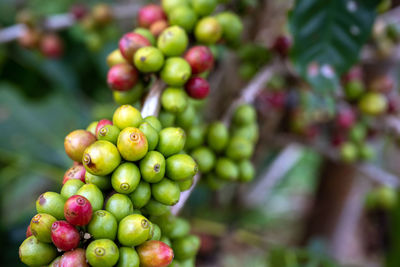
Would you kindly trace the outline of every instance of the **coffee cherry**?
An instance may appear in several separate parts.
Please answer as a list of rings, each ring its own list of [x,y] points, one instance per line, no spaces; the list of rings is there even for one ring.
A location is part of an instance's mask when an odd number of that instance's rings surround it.
[[[387,110],[387,104],[388,106],[387,100],[384,95],[380,94],[381,93],[368,92],[362,96],[358,104],[359,108],[364,114],[368,115],[375,116],[379,115],[383,113]]]
[[[281,35],[276,38],[273,44],[272,48],[283,58],[288,56],[292,43],[289,37],[284,35]]]
[[[161,51],[157,48],[149,46],[150,47],[143,47],[137,50],[137,51],[134,56],[134,63],[136,67],[137,67],[139,71],[147,73],[152,72],[156,72],[160,70],[164,63],[164,56]]]
[[[110,212],[115,217],[118,222],[120,221],[127,216],[133,213],[133,207],[131,201],[129,197],[123,194],[116,193],[111,196],[107,201],[105,207],[106,211]]]
[[[241,35],[243,31],[243,25],[238,15],[228,11],[227,11],[219,13],[216,17],[215,17],[221,26],[222,28],[222,38],[228,42],[229,43],[236,43],[241,40],[240,39]]]
[[[138,15],[138,23],[140,27],[148,28],[150,25],[156,21],[161,20],[165,20],[167,19],[166,15],[163,10],[159,5],[151,4],[147,4],[149,5],[144,6],[139,10]]]
[[[96,132],[95,132],[98,122],[99,121],[94,121],[90,123],[86,129],[86,131],[90,132],[91,133],[95,136]]]
[[[193,105],[189,103],[185,110],[182,112],[177,114],[175,122],[177,126],[178,126],[186,130],[190,128],[195,124],[197,116],[197,113]]]
[[[149,123],[157,132],[160,132],[162,130],[162,126],[161,123],[157,117],[153,116],[149,116],[145,118],[144,117],[144,121]]]
[[[166,178],[164,178],[158,183],[151,184],[152,194],[153,198],[161,203],[165,205],[171,206],[176,204],[179,200],[180,196],[180,189],[177,183],[173,181]]]
[[[363,145],[359,146],[358,151],[359,157],[363,160],[370,160],[374,158],[375,154],[375,152],[371,146],[367,144],[361,144]]]
[[[206,134],[207,133],[207,129],[205,125],[194,125],[194,126],[187,130],[187,139],[185,145],[185,150],[188,151],[200,146],[204,143]]]
[[[136,214],[131,215],[127,216],[120,221],[118,229],[118,239],[121,244],[125,246],[136,246],[141,244],[147,240],[150,234],[150,221],[142,215]]]
[[[186,53],[184,57],[189,64],[190,64],[191,68],[193,74],[199,74],[211,69],[214,63],[214,59],[213,55],[208,47],[204,46],[193,46],[193,47],[189,49]]]
[[[66,199],[76,194],[77,192],[84,184],[81,180],[74,179],[72,180],[68,180],[63,186],[60,193],[62,197],[63,197]]]
[[[171,179],[176,181],[180,181],[192,178],[197,172],[198,168],[197,164],[196,163],[192,157],[186,154],[179,154],[171,156],[166,160],[166,176]]]
[[[339,127],[343,129],[349,129],[355,123],[356,117],[356,116],[353,110],[349,108],[342,108],[344,109],[339,109],[336,119],[336,122]]]
[[[173,26],[166,28],[159,36],[157,40],[157,47],[167,56],[179,56],[185,51],[188,44],[188,37],[186,33],[181,27],[177,26]]]
[[[157,45],[156,44],[156,40],[155,37],[151,32],[149,29],[143,28],[136,28],[133,32],[141,35],[147,39],[151,44],[153,46]]]
[[[112,121],[111,121],[107,119],[103,119],[99,121],[96,126],[95,132],[95,136],[98,138],[99,133],[100,129],[107,125],[113,125]]]
[[[29,49],[31,49],[35,48],[38,44],[40,39],[40,35],[38,31],[33,29],[29,29],[23,33],[18,39],[18,44],[22,47]]]
[[[376,77],[370,82],[369,86],[369,90],[371,91],[383,93],[387,94],[388,93],[393,89],[395,82],[393,78],[391,76],[387,75],[383,75]]]
[[[364,93],[365,89],[364,84],[359,80],[352,80],[345,85],[345,91],[346,97],[350,100],[356,100]]]
[[[128,127],[137,127],[142,123],[143,119],[139,110],[130,105],[123,105],[116,109],[116,110],[113,115],[113,124],[119,128],[121,130]]]
[[[254,151],[253,149],[253,145],[250,141],[246,139],[241,137],[235,136],[230,139],[226,148],[226,156],[231,159],[236,161],[238,160],[249,159],[252,155]]]
[[[29,266],[41,266],[49,264],[57,255],[57,250],[53,245],[46,243],[41,242],[34,236],[30,236],[20,245],[19,250],[19,257],[23,263]]]
[[[82,161],[87,171],[91,173],[91,174],[103,176],[108,174],[112,172],[119,164],[121,160],[121,158],[117,148],[112,143],[107,141],[99,140],[94,143],[87,148],[84,153]]]
[[[30,224],[29,224],[26,231],[26,238],[27,238],[33,235],[30,227]]]
[[[175,258],[179,260],[183,260],[191,258],[195,256],[200,247],[200,240],[197,236],[191,235],[185,237],[173,240],[172,243],[172,247],[175,254]]]
[[[137,248],[138,256],[139,254],[140,262],[141,266],[146,267],[164,267],[168,266],[172,261],[174,257],[174,253],[172,249],[167,245],[163,242],[154,240],[150,240],[141,245]]]
[[[64,206],[65,200],[60,194],[53,192],[47,192],[40,195],[36,202],[36,209],[38,213],[44,213],[49,214],[60,220],[60,219],[64,219],[64,216],[62,210]]]
[[[186,93],[180,88],[168,87],[163,92],[161,98],[161,104],[164,109],[169,112],[175,113],[179,113],[185,110],[186,107],[188,102]]]
[[[88,199],[86,197],[79,195],[74,195],[69,198],[66,202],[64,208],[64,212],[65,218],[68,222],[72,224],[72,225],[83,226],[87,225],[91,219],[92,215],[92,206]],[[80,189],[77,193],[79,194]]]
[[[174,126],[176,117],[173,113],[165,111],[166,110],[161,110],[159,114],[159,119],[161,124],[163,128],[171,127]]]
[[[126,162],[118,166],[113,173],[111,177],[111,180],[112,186],[116,192],[124,194],[129,194],[133,192],[139,184],[141,176],[140,173],[139,169],[135,164]]]
[[[252,124],[256,122],[257,115],[255,109],[252,105],[246,104],[245,104],[238,106],[233,115],[233,121],[235,125],[242,126]]]
[[[179,128],[172,127],[168,127],[160,131],[159,136],[159,144],[158,142],[157,150],[163,154],[166,157],[179,153],[184,147],[186,139],[186,135],[183,129]]]
[[[199,147],[192,151],[191,155],[198,165],[198,167],[199,171],[203,174],[205,174],[211,171],[215,165],[216,159],[216,157],[212,150],[205,146],[201,146],[203,147]]]
[[[105,25],[111,22],[112,21],[114,16],[113,15],[111,7],[106,4],[97,4],[92,7],[91,17],[92,16],[96,24],[101,25]]]
[[[85,167],[81,164],[77,164],[79,165],[75,165],[68,169],[64,175],[63,180],[63,184],[64,184],[69,180],[75,179],[79,180],[83,182],[85,181],[85,175],[86,171]]]
[[[192,177],[191,179],[189,179],[181,181],[177,181],[177,183],[179,187],[181,192],[188,190],[193,186],[194,180]]]
[[[215,9],[218,3],[218,1],[216,0],[192,0],[191,3],[192,6],[195,12],[200,16],[207,16],[211,14]]]
[[[148,150],[150,151],[155,149],[158,143],[158,140],[159,138],[157,130],[155,130],[148,122],[144,122],[139,126],[139,130],[142,131],[146,138],[148,142]]]
[[[134,248],[126,247],[120,247],[119,250],[119,260],[116,266],[117,267],[129,267],[127,266],[134,267],[139,267],[140,265],[140,260],[138,255],[135,249]]]
[[[130,194],[129,196],[132,202],[134,208],[138,209],[143,207],[147,204],[151,197],[151,188],[149,184],[143,181],[141,181],[135,191]]]
[[[169,25],[167,21],[165,20],[159,20],[153,23],[152,23],[149,29],[152,35],[156,37],[158,37],[164,30],[168,28]]]
[[[85,250],[81,248],[77,248],[77,249],[70,251],[64,253],[61,257],[59,265],[53,266],[56,267],[77,267],[75,266],[84,267],[89,267],[86,260],[86,252]]]
[[[94,212],[91,220],[89,224],[88,225],[88,231],[94,239],[106,239],[115,240],[117,232],[117,228],[118,224],[116,219],[113,214],[105,210],[99,210],[95,212]]]
[[[132,127],[128,127],[122,130],[118,138],[117,145],[119,151],[124,159],[130,161],[136,161],[141,159],[147,154],[148,150],[148,142],[144,134],[139,129]]]
[[[49,58],[57,58],[61,57],[64,51],[63,41],[61,39],[58,35],[54,34],[46,34],[41,38],[40,43],[40,50],[43,55]]]
[[[126,63],[123,63],[112,66],[108,72],[107,77],[107,83],[109,87],[113,90],[122,91],[127,91],[131,89],[138,81],[139,77],[137,70],[132,66]]]
[[[144,207],[144,211],[148,214],[154,216],[160,216],[168,212],[169,210],[169,206],[163,204],[153,199],[150,199],[146,205]]]
[[[198,99],[203,99],[208,96],[210,89],[209,83],[204,79],[200,77],[194,77],[190,79],[189,79],[187,83],[185,85],[185,89],[188,95],[193,98]]]
[[[229,139],[229,133],[227,127],[221,122],[215,122],[211,124],[210,124],[207,135],[207,142],[210,148],[216,152],[220,152],[223,151],[228,143]]]
[[[79,195],[84,197],[85,198],[89,201],[93,211],[100,210],[103,206],[104,199],[103,195],[101,191],[96,185],[92,184],[85,184],[78,190],[76,195]]]
[[[76,248],[79,244],[80,240],[80,236],[78,230],[71,224],[65,221],[57,221],[52,224],[51,229],[51,239],[54,245],[59,249],[64,251],[68,251]]]
[[[259,131],[258,126],[255,122],[254,124],[250,124],[245,126],[238,127],[234,127],[232,132],[232,136],[239,136],[248,140],[249,140],[254,143],[258,140],[259,135]]]
[[[224,186],[227,183],[226,180],[223,180],[219,178],[216,174],[211,172],[206,175],[204,179],[208,187],[212,190],[218,190]]]
[[[101,190],[108,190],[112,188],[110,178],[109,176],[102,176],[94,175],[88,172],[86,172],[85,179],[85,183],[88,184],[93,184]]]
[[[120,133],[120,131],[118,127],[113,125],[104,125],[99,131],[97,135],[97,139],[100,140],[108,141],[114,144],[115,145],[117,144],[117,140]]]
[[[92,266],[96,266],[109,267],[113,266],[118,262],[119,256],[119,250],[116,244],[112,241],[108,239],[97,239],[99,240],[92,241],[89,245],[86,250],[86,256],[88,263]]]
[[[150,183],[156,183],[160,181],[164,176],[165,172],[165,159],[163,155],[159,152],[155,151],[150,151],[140,162],[140,170],[143,180]]]
[[[143,36],[137,33],[136,33],[131,32],[127,33],[120,39],[119,44],[119,48],[122,55],[126,60],[129,64],[133,62],[133,58],[138,49],[143,48],[141,47],[151,46],[151,45],[150,41]]]
[[[201,43],[208,44],[213,44],[217,42],[222,36],[223,30],[221,26],[221,25],[216,18],[212,17],[205,17],[198,21],[196,25],[194,33],[197,41]]]
[[[244,160],[240,162],[238,166],[239,168],[239,181],[244,182],[249,182],[253,180],[255,176],[255,170],[253,164],[248,160]]]
[[[160,241],[171,247],[172,246],[172,242],[171,241],[167,236],[163,235],[162,235],[159,241]]]
[[[32,219],[30,223],[30,226],[32,233],[40,242],[51,243],[51,225],[58,220],[54,217],[48,214],[44,213],[40,213],[35,215]]]
[[[88,10],[86,5],[77,3],[78,4],[73,4],[70,9],[70,12],[76,20],[80,20],[85,17],[88,13]]]
[[[237,180],[239,177],[239,170],[236,164],[231,160],[227,158],[218,158],[216,163],[215,168],[216,175],[222,179],[226,180],[233,181]]]
[[[168,14],[177,8],[181,6],[189,6],[189,1],[187,0],[162,0],[161,2],[163,10]]]
[[[96,139],[96,138],[91,132],[83,130],[75,130],[67,135],[64,141],[64,147],[67,154],[72,160],[79,162],[81,163],[84,150],[97,140]]]
[[[131,104],[135,103],[140,100],[144,92],[144,87],[142,83],[138,82],[133,88],[127,91],[113,91],[113,97],[115,102],[120,105]]]
[[[61,260],[61,256],[56,257],[52,262],[51,260],[51,263],[47,266],[50,267],[59,267],[60,265]]]
[[[356,160],[358,156],[358,152],[357,148],[353,143],[347,142],[345,143],[343,143],[340,147],[340,155],[342,160],[347,163],[353,163],[351,162],[357,161]]]
[[[170,13],[169,18],[169,23],[172,25],[178,26],[182,28],[187,32],[191,32],[193,29],[197,21],[197,15],[194,10],[189,7],[185,6],[179,6]]]

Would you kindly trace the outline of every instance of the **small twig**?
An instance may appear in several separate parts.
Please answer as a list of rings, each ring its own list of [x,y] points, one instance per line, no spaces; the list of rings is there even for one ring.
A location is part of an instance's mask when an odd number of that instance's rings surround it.
[[[171,213],[175,215],[179,214],[180,210],[181,211],[189,197],[194,189],[196,185],[200,179],[201,175],[202,174],[198,173],[194,176],[193,181],[193,183],[190,189],[186,191],[182,192],[179,200],[178,203],[174,205],[171,209]]]
[[[159,79],[154,82],[145,100],[141,111],[142,117],[153,116],[158,116],[158,115],[160,108],[160,100],[161,94],[165,86],[164,82],[160,79]]]

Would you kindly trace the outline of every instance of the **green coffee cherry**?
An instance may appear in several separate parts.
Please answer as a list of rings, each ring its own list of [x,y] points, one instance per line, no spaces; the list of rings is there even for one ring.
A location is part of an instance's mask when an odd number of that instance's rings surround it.
[[[240,162],[238,166],[239,170],[239,180],[242,182],[249,182],[253,180],[255,176],[255,169],[251,161],[247,160],[244,160]]]
[[[122,219],[131,214],[132,214],[133,210],[133,206],[131,201],[129,197],[123,194],[116,193],[111,196],[107,201],[105,207],[106,211],[107,211],[114,215],[114,216],[118,222],[122,220]]]
[[[258,140],[259,131],[258,126],[257,124],[252,124],[248,125],[240,127],[234,127],[233,130],[233,136],[239,136],[254,143]]]
[[[111,182],[112,186],[116,192],[123,194],[129,194],[133,192],[139,184],[141,176],[140,173],[139,169],[136,165],[132,163],[126,162],[117,167],[115,171],[113,173],[111,177]]]
[[[88,199],[91,204],[93,211],[94,212],[98,210],[102,209],[103,205],[104,199],[103,195],[101,191],[96,185],[92,184],[85,184],[77,191],[76,195],[80,195],[83,196]]]
[[[179,200],[180,196],[180,189],[177,183],[173,181],[166,178],[164,178],[158,183],[151,184],[152,194],[153,198],[161,203],[165,205],[171,206],[176,204]]]
[[[188,129],[192,127],[195,122],[197,115],[195,108],[194,109],[193,105],[189,104],[184,111],[176,115],[176,125],[184,129]]]
[[[225,180],[234,181],[238,179],[239,177],[239,170],[236,164],[231,160],[227,158],[219,158],[216,163],[215,170],[216,173],[218,177]]]
[[[173,239],[182,238],[188,235],[190,231],[190,225],[188,221],[182,218],[176,217],[172,222],[171,226],[165,234],[169,236],[169,238]]]
[[[164,110],[161,110],[159,114],[159,118],[160,122],[161,123],[163,128],[171,127],[174,126],[175,122],[175,114],[168,112]]]
[[[240,126],[244,126],[248,125],[253,124],[256,122],[257,115],[255,109],[252,105],[248,104],[244,104],[237,107],[237,108],[234,113],[233,117],[233,121],[235,125]]]
[[[151,151],[155,149],[158,143],[159,136],[158,135],[158,131],[152,127],[150,123],[146,122],[144,122],[139,126],[139,130],[143,132],[148,142],[148,150]]]
[[[143,178],[146,182],[152,183],[156,183],[160,181],[164,177],[166,165],[165,164],[165,159],[163,155],[159,152],[155,151],[150,151],[140,162],[140,171]]]
[[[40,242],[35,236],[31,236],[26,239],[22,243],[19,248],[19,257],[23,263],[29,266],[41,266],[49,264],[57,255],[57,251],[55,247],[51,244]]]
[[[116,110],[113,115],[113,125],[117,126],[120,130],[122,130],[127,127],[138,127],[143,120],[140,111],[130,105],[123,105],[116,109]]]
[[[148,151],[148,142],[144,133],[137,128],[132,127],[128,127],[122,130],[118,138],[117,145],[119,151],[124,159],[130,161],[136,161],[141,159],[145,156]]]
[[[107,62],[108,67],[110,67],[110,68],[115,65],[123,63],[126,63],[126,61],[122,55],[119,49],[116,49],[113,51],[108,55],[106,60]]]
[[[45,213],[53,216],[57,219],[60,220],[64,219],[64,206],[66,199],[61,195],[57,193],[53,192],[47,192],[40,195],[36,202],[36,209],[38,213]],[[78,179],[74,179],[72,180],[76,180]]]
[[[129,196],[132,202],[134,208],[138,209],[143,207],[147,204],[151,197],[151,188],[149,184],[147,182],[141,181],[138,186]]]
[[[121,91],[113,90],[113,97],[115,102],[120,105],[131,104],[133,104],[140,100],[144,92],[144,87],[143,83],[139,82],[133,87],[133,88],[128,91]]]
[[[197,15],[195,11],[189,7],[187,6],[180,6],[172,10],[172,11],[169,16],[169,22],[171,25],[175,25],[180,27],[184,29],[187,32],[191,32],[193,29],[197,21]]]
[[[119,250],[119,260],[116,266],[117,267],[139,267],[140,265],[140,260],[138,255],[135,249],[130,247],[120,247]]]
[[[179,267],[194,267],[196,266],[195,262],[196,264],[196,260],[195,258],[197,257],[191,257],[193,258],[189,258],[184,260],[180,260],[179,263],[180,264]]]
[[[187,0],[162,0],[161,2],[163,10],[168,14],[177,8],[181,6],[189,6],[189,1]]]
[[[91,174],[88,172],[86,172],[85,175],[85,180],[86,184],[93,184],[97,186],[100,190],[107,190],[111,189],[111,178],[108,176],[100,176]]]
[[[226,181],[221,179],[214,173],[208,173],[203,179],[207,185],[211,190],[218,190],[223,187],[226,183]]]
[[[99,121],[94,121],[90,123],[86,129],[86,130],[90,132],[94,135],[96,135],[96,132],[95,132],[98,122]]]
[[[207,129],[205,125],[196,125],[188,129],[187,134],[187,139],[185,145],[185,150],[190,150],[200,146],[205,142],[205,138],[207,131]]]
[[[222,12],[217,15],[216,14],[216,18],[221,26],[222,26],[222,38],[226,40],[229,43],[238,43],[240,40],[241,35],[243,31],[243,25],[238,15],[228,11],[224,12]]]
[[[177,181],[179,187],[181,192],[188,190],[192,187],[194,180],[192,177],[191,179],[189,179],[181,181]]]
[[[191,68],[187,61],[185,59],[177,57],[171,57],[166,60],[164,66],[161,71],[160,75],[163,81],[169,85],[179,87],[184,85],[190,77],[191,75]]]
[[[120,164],[121,158],[117,148],[110,142],[102,140],[95,142],[85,149],[83,156],[83,160],[82,160],[86,170],[92,174],[102,176],[106,175],[110,173]]]
[[[184,90],[180,88],[176,88],[170,87],[164,90],[161,97],[161,104],[164,109],[169,112],[174,113],[180,113],[184,111],[187,106],[188,102],[187,98],[188,98]]]
[[[54,217],[48,214],[44,213],[40,213],[35,215],[32,219],[30,223],[30,227],[32,234],[36,237],[38,241],[47,243],[51,243],[52,242],[51,237],[51,230],[52,224],[58,220]]]
[[[362,112],[367,115],[376,116],[384,113],[387,109],[388,103],[387,99],[384,94],[373,92],[368,92],[362,96],[358,104],[358,106],[361,111]]]
[[[135,33],[139,34],[143,36],[149,41],[150,41],[150,42],[153,47],[156,43],[156,40],[154,36],[150,31],[151,30],[149,30],[145,28],[139,28],[141,27],[134,29],[134,33]]]
[[[106,239],[115,240],[116,237],[118,224],[116,219],[110,212],[103,210],[99,210],[95,212],[94,212],[91,220],[87,227],[88,231],[94,239]]]
[[[146,46],[148,47],[143,47],[137,50],[134,56],[134,63],[138,70],[145,73],[157,72],[160,70],[164,63],[164,56],[160,49],[150,46]]]
[[[228,143],[229,139],[229,133],[227,127],[221,122],[213,122],[209,127],[207,135],[207,142],[210,148],[216,152],[220,152],[224,150]]]
[[[349,133],[350,139],[354,142],[360,144],[361,142],[362,144],[365,139],[367,135],[367,129],[365,125],[361,123],[357,123],[350,129]]]
[[[356,100],[361,96],[364,94],[365,90],[364,83],[363,85],[362,81],[356,80],[352,80],[354,81],[349,81],[345,86],[344,90],[347,98],[350,100]]]
[[[149,201],[144,207],[145,212],[150,215],[155,216],[160,216],[168,212],[169,210],[169,206],[163,204],[153,199],[150,199]]]
[[[161,123],[157,117],[153,116],[149,116],[145,118],[144,117],[144,121],[148,123],[158,132],[162,130],[162,126]]]
[[[161,153],[166,157],[179,153],[184,147],[186,139],[186,135],[183,129],[179,128],[172,127],[168,127],[160,131],[159,136],[159,142],[157,148],[157,150]]]
[[[157,40],[157,46],[162,52],[166,56],[172,57],[175,56],[179,56],[186,50],[188,43],[188,37],[185,31],[181,27],[177,26],[172,26],[165,29],[159,36]]]
[[[248,159],[252,156],[253,152],[253,144],[248,140],[241,137],[233,137],[230,139],[226,148],[226,156],[233,160],[237,160]]]
[[[59,256],[57,257],[51,261],[51,263],[47,266],[50,267],[59,267],[60,262],[61,258],[61,256]]]
[[[166,176],[171,179],[177,181],[181,181],[186,180],[191,178],[197,173],[198,167],[196,163],[192,157],[186,154],[176,154],[166,159]]]
[[[63,198],[64,196],[64,199],[67,199],[72,196],[76,194],[76,193],[84,184],[81,180],[77,179],[70,179],[72,180],[68,180],[63,186],[60,193]]]
[[[220,40],[221,36],[222,36],[223,30],[220,24],[216,18],[212,17],[205,17],[198,21],[196,25],[194,33],[197,41],[201,43],[208,44],[213,44]]]
[[[142,215],[133,214],[126,217],[120,221],[118,229],[118,239],[121,244],[125,246],[136,246],[141,244],[146,241],[149,237],[150,233],[150,221]]]
[[[358,152],[357,147],[356,145],[350,142],[346,142],[340,146],[340,155],[342,160],[347,163],[351,163],[357,160],[358,156]]]
[[[185,237],[173,240],[172,245],[173,250],[174,252],[175,258],[179,260],[183,260],[194,257],[200,247],[200,240],[197,236],[191,235]]]
[[[119,256],[119,250],[116,244],[112,241],[108,239],[99,239],[91,242],[86,250],[86,258],[88,262],[91,266],[108,267],[114,266],[118,262]]]
[[[195,12],[200,16],[206,16],[211,14],[215,9],[218,3],[218,0],[192,0],[191,3],[192,6]]]
[[[209,172],[214,168],[216,160],[216,157],[213,151],[207,147],[205,146],[204,146],[194,149],[191,154],[194,160],[197,162],[199,171],[203,174],[205,174]]]
[[[149,240],[160,240],[161,236],[161,230],[157,224],[152,223],[151,225],[150,238]]]
[[[373,148],[369,145],[368,144],[364,144],[360,146],[359,149],[358,153],[361,159],[366,160],[370,160],[374,158],[375,156],[375,152]]]
[[[114,146],[117,142],[118,137],[120,132],[119,128],[113,125],[105,125],[105,126],[101,128],[98,132],[97,139],[99,140],[103,140],[108,141],[114,144]]]

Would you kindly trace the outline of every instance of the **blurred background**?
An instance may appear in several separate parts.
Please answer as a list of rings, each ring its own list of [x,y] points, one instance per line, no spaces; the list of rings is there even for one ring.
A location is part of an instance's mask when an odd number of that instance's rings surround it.
[[[270,266],[274,267],[321,266],[400,266],[400,209],[397,192],[400,154],[397,135],[381,134],[370,143],[375,155],[366,161],[347,161],[348,154],[326,145],[321,136],[332,135],[332,131],[324,120],[319,128],[294,112],[293,106],[301,107],[301,114],[329,113],[336,100],[332,98],[326,102],[317,97],[309,96],[307,87],[294,73],[274,75],[255,100],[260,126],[260,137],[254,159],[257,171],[257,178],[248,185],[230,184],[217,191],[202,183],[195,190],[182,213],[192,224],[192,231],[201,237],[202,244],[197,261],[197,266]],[[49,47],[34,48],[35,34],[0,44],[0,182],[1,215],[0,219],[1,251],[0,266],[21,266],[17,251],[30,220],[35,213],[35,200],[44,191],[59,191],[64,173],[73,163],[64,152],[63,142],[66,135],[74,129],[84,129],[92,121],[110,117],[117,106],[106,83],[107,66],[105,57],[115,49],[122,34],[133,29],[138,7],[152,1],[90,1],[80,2],[69,0],[48,1],[28,0],[1,0],[0,5],[0,28],[37,19],[39,24],[56,25],[60,21],[48,21],[42,19],[69,12],[78,18],[83,2],[88,12],[101,2],[114,7],[114,19],[95,29],[84,19],[57,31],[57,41],[50,42]],[[220,119],[240,92],[264,66],[274,65],[275,58],[285,57],[292,42],[288,25],[288,12],[294,8],[295,1],[284,0],[278,1],[237,0],[222,2],[223,7],[239,13],[245,22],[244,44],[235,50],[218,47],[219,62],[210,78],[212,91],[204,114],[208,121]],[[390,89],[398,97],[398,36],[384,39],[379,31],[379,21],[399,16],[396,1],[382,1],[380,7],[386,12],[376,18],[374,6],[373,15],[363,14],[375,28],[366,31],[365,44],[358,66],[368,78],[378,71],[391,81]],[[365,131],[377,128],[395,132],[398,115],[391,115],[388,127],[375,123]],[[308,16],[316,17],[324,11],[317,5]],[[359,5],[358,1],[337,1],[348,5]],[[330,83],[319,83],[327,91]],[[55,48],[50,45],[54,43],[60,44]],[[53,32],[41,32],[45,35]]]

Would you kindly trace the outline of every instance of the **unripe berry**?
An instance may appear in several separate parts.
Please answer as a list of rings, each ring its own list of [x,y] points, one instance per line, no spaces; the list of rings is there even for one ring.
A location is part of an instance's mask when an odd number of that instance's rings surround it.
[[[213,44],[217,42],[221,38],[223,31],[223,30],[220,24],[216,18],[212,17],[205,17],[198,21],[197,25],[196,25],[194,33],[197,41],[201,43],[208,44]]]
[[[73,166],[66,171],[63,178],[63,183],[61,184],[64,184],[69,180],[73,179],[77,179],[83,182],[85,182],[85,176],[86,170],[82,164],[78,164]]]
[[[40,242],[36,237],[30,236],[20,245],[19,250],[19,257],[23,263],[29,266],[43,266],[49,264],[57,256],[57,252],[56,248],[52,245],[47,243]]]
[[[138,256],[139,254],[140,262],[141,266],[146,267],[165,267],[169,265],[172,261],[174,257],[174,253],[172,249],[166,244],[160,241],[155,240],[151,240],[144,243],[137,248]]]
[[[83,130],[75,130],[67,135],[64,141],[64,147],[67,154],[71,159],[77,162],[81,162],[84,150],[97,140],[96,139],[96,138],[91,132]]]
[[[90,221],[92,217],[92,206],[88,199],[80,195],[75,195],[71,197],[70,197],[65,204],[64,209],[64,213],[66,220],[70,223],[74,225],[80,226],[84,226],[88,224]]]
[[[152,23],[149,29],[153,36],[158,37],[169,25],[167,21],[165,20],[159,20],[153,23]]]
[[[64,251],[68,251],[74,249],[79,245],[80,239],[80,235],[77,229],[71,224],[65,221],[57,221],[52,224],[51,231],[51,239],[55,246],[59,249]]]
[[[132,63],[134,55],[139,48],[147,46],[151,46],[151,45],[150,41],[143,36],[139,34],[131,32],[128,32],[130,33],[127,33],[120,39],[119,43],[119,47],[120,51],[123,56],[127,61],[127,62]]]
[[[115,65],[109,69],[107,76],[107,81],[108,85],[112,90],[123,91],[127,91],[131,89],[138,81],[139,77],[139,75],[135,67],[125,63]]]
[[[112,121],[111,121],[107,119],[103,119],[99,121],[96,127],[95,134],[97,137],[99,133],[99,132],[101,129],[102,128],[106,125],[113,125]]]

